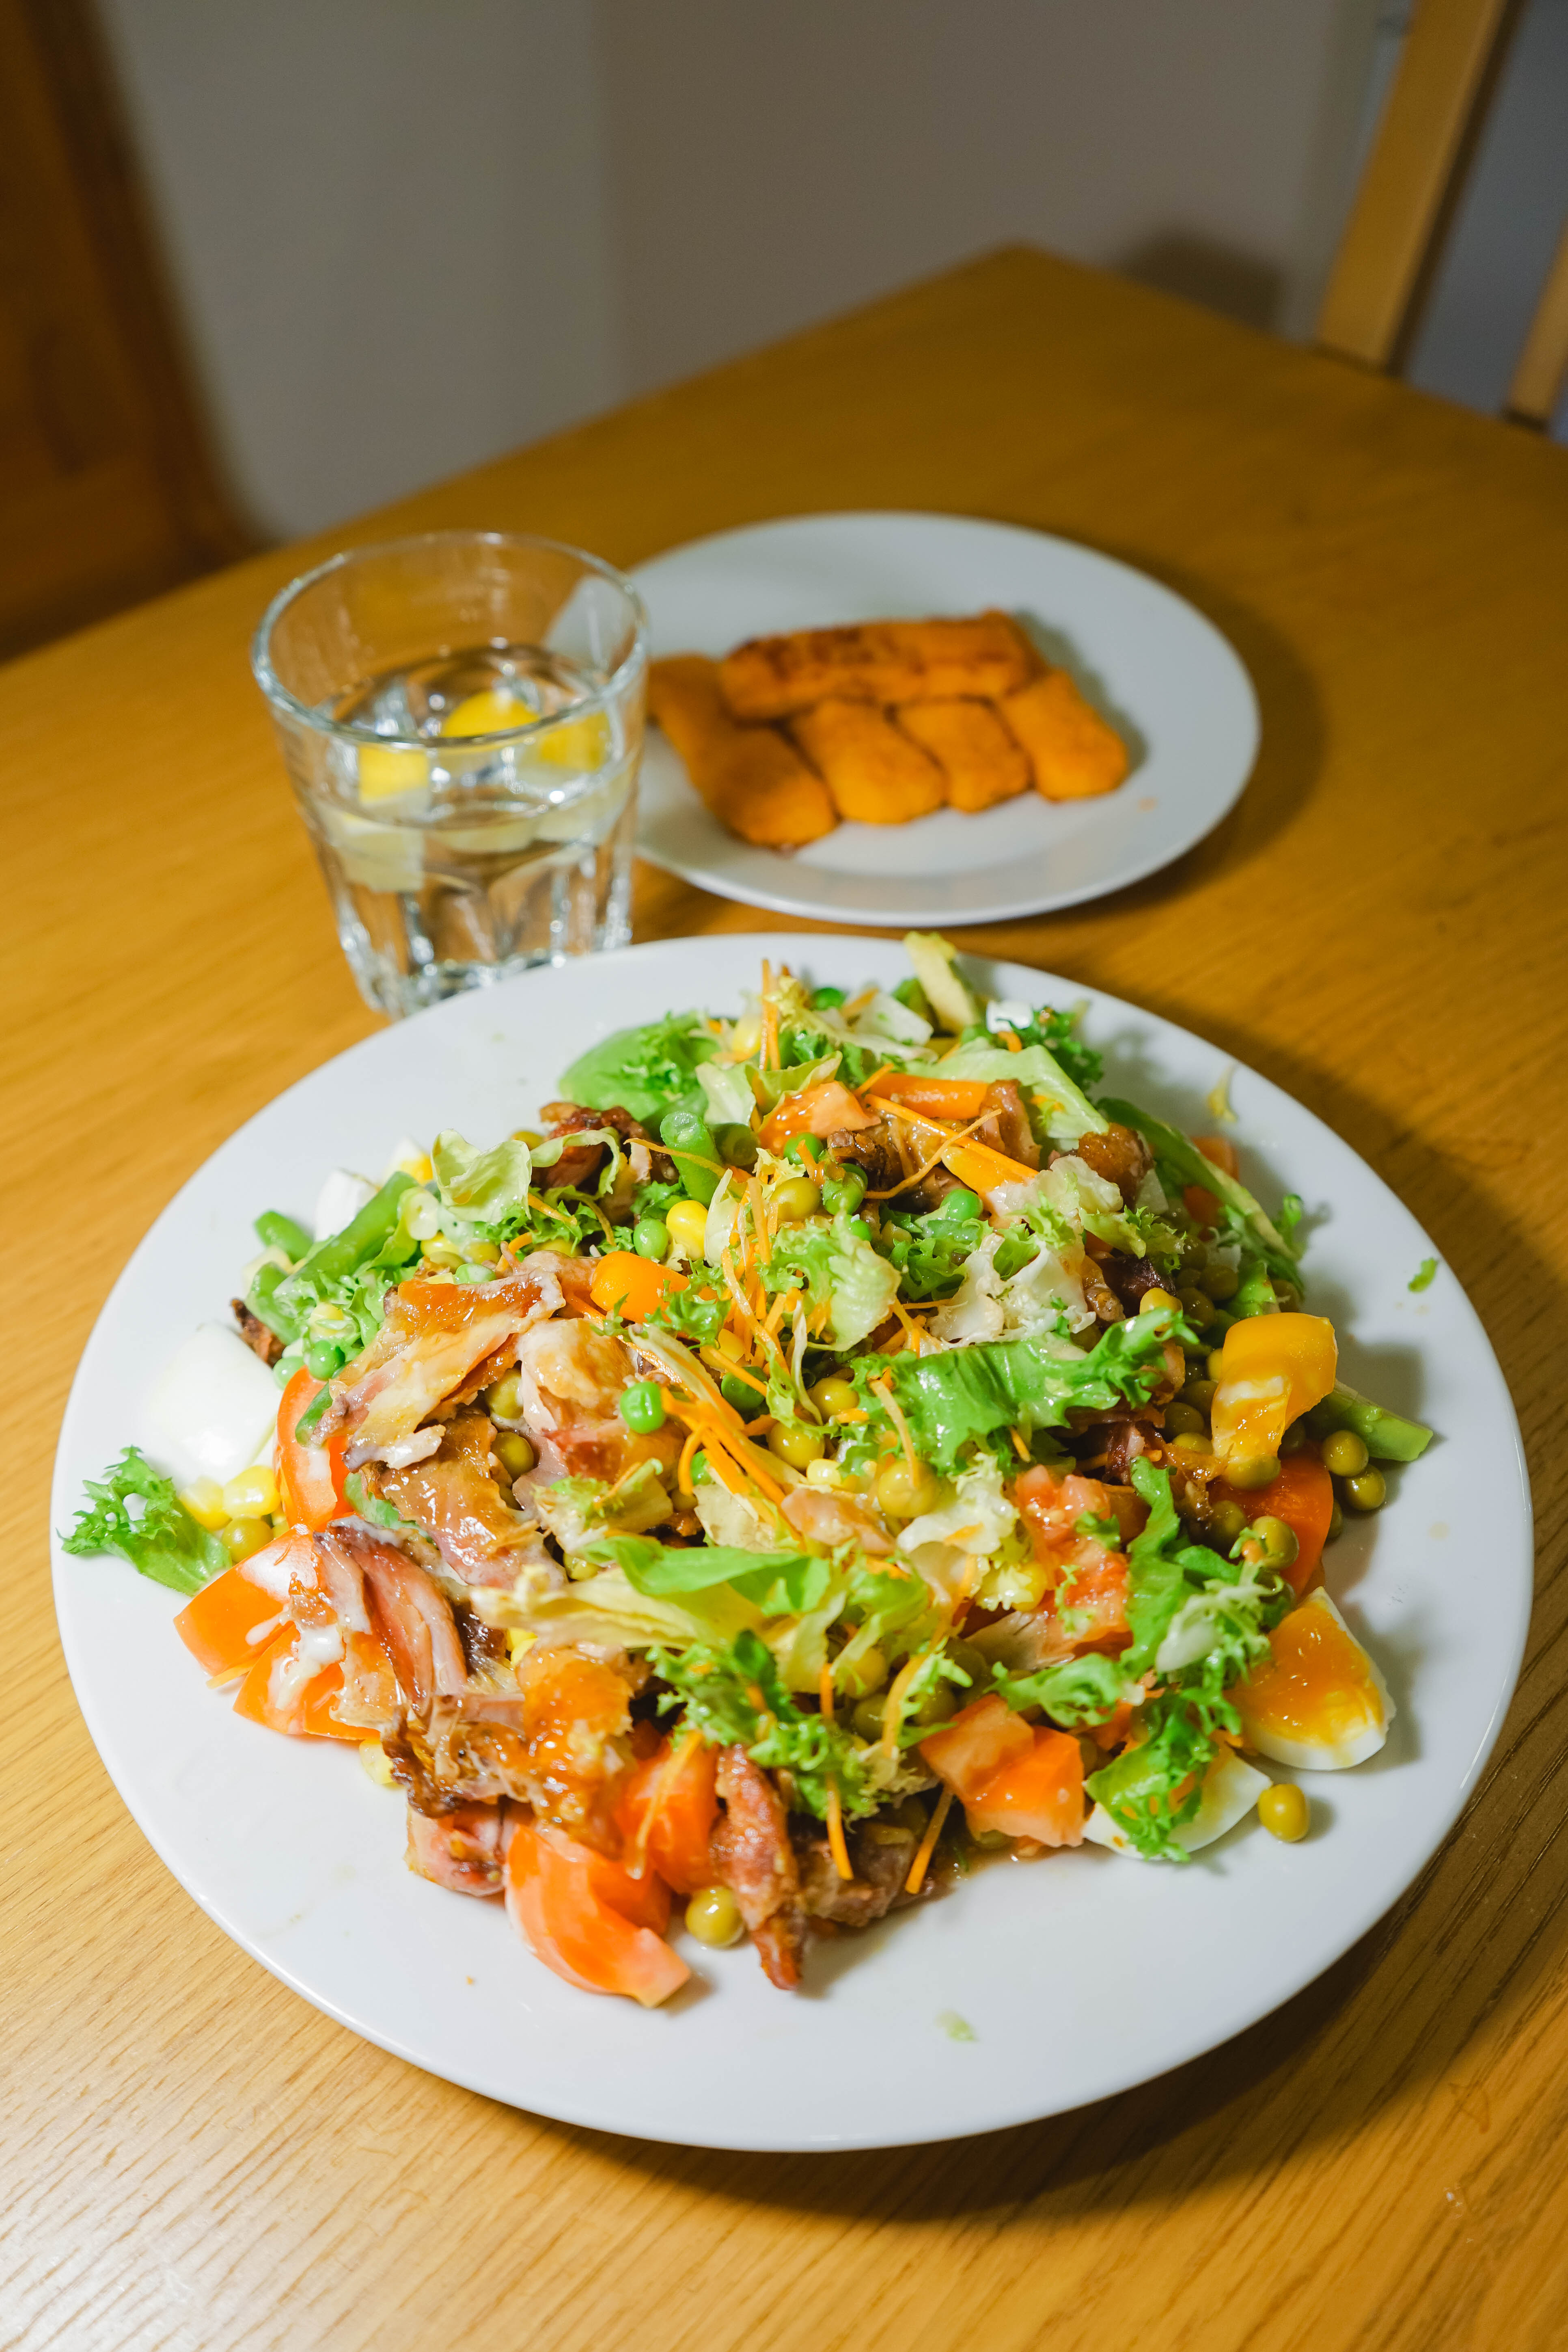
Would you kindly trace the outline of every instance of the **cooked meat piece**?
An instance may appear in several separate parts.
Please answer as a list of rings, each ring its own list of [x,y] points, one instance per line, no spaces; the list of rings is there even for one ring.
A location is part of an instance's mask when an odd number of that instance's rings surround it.
[[[989,1086],[984,1112],[975,1137],[1026,1167],[1037,1170],[1040,1163],[1040,1151],[1033,1132],[1020,1087],[1015,1080],[1001,1080]]]
[[[784,1805],[767,1777],[737,1744],[722,1750],[718,1759],[717,1788],[724,1811],[711,1841],[710,1862],[716,1881],[731,1887],[771,1982],[782,1989],[794,1989],[800,1979],[804,1934],[798,1873]]]
[[[853,1130],[836,1130],[826,1139],[833,1156],[859,1169],[870,1192],[885,1192],[901,1182],[908,1171],[900,1150],[898,1137],[891,1123],[884,1119],[868,1128]]]
[[[567,1303],[563,1277],[573,1262],[543,1249],[530,1254],[516,1274],[473,1286],[408,1279],[399,1285],[387,1298],[385,1318],[369,1348],[332,1381],[333,1403],[319,1425],[324,1437],[342,1426],[349,1434],[348,1466],[354,1469],[395,1448],[394,1462],[416,1460],[436,1451],[439,1434],[420,1430],[428,1414],[465,1384],[482,1361]]]
[[[970,697],[908,703],[896,710],[897,722],[936,761],[943,772],[949,804],[963,813],[978,813],[1026,792],[1033,780],[1029,762],[994,705]]]
[[[241,1337],[267,1366],[271,1367],[283,1352],[284,1343],[280,1337],[251,1312],[243,1299],[231,1298],[231,1307],[238,1325]]]
[[[702,656],[679,656],[654,662],[649,674],[649,712],[682,760],[693,787],[720,823],[741,838],[760,846],[787,849],[816,840],[834,829],[837,820],[826,785],[784,732],[770,726],[739,724],[720,692],[720,665]]]
[[[847,1843],[854,1876],[847,1881],[840,1877],[826,1837],[805,1837],[797,1844],[803,1906],[807,1917],[859,1929],[884,1916],[902,1896],[918,1843],[911,1831],[874,1822],[853,1832]]]
[[[1144,1179],[1152,1164],[1152,1155],[1143,1137],[1137,1130],[1114,1122],[1104,1132],[1086,1132],[1072,1148],[1072,1152],[1105,1181],[1117,1184],[1127,1207],[1134,1205]],[[1052,1159],[1067,1156],[1057,1152]]]
[[[562,1100],[544,1105],[540,1115],[548,1136],[561,1139],[584,1129],[609,1128],[622,1137],[629,1147],[641,1144],[647,1152],[647,1172],[639,1181],[674,1181],[674,1165],[658,1148],[658,1140],[633,1115],[618,1105],[598,1111]],[[609,1147],[596,1143],[566,1150],[553,1167],[539,1170],[541,1188],[547,1191],[582,1185],[600,1171]]]
[[[631,1354],[622,1340],[582,1318],[558,1318],[536,1324],[517,1344],[523,1425],[539,1458],[538,1479],[548,1484],[564,1475],[597,1475],[613,1484],[645,1461],[653,1461],[668,1471],[676,1466],[683,1440],[679,1425],[670,1421],[653,1433],[633,1433],[618,1412],[619,1397],[637,1376]]]
[[[456,1893],[484,1897],[502,1892],[501,1809],[499,1804],[464,1806],[436,1819],[409,1808],[407,1858],[409,1869]]]
[[[883,621],[808,630],[750,640],[737,646],[719,667],[724,700],[737,719],[783,719],[836,697],[891,704],[966,696],[990,699],[1022,687],[1038,666],[1030,646],[1005,613],[988,611],[970,617]]]
[[[334,1545],[363,1572],[371,1621],[391,1656],[403,1692],[411,1706],[423,1712],[437,1696],[454,1696],[466,1690],[469,1675],[451,1608],[428,1574],[395,1547],[358,1529],[334,1533]]]
[[[829,698],[803,712],[791,722],[796,740],[822,775],[840,818],[875,824],[898,824],[931,813],[942,806],[945,787],[942,770],[925,751],[871,702]]]
[[[1151,1257],[1136,1258],[1126,1253],[1111,1249],[1093,1254],[1100,1278],[1108,1285],[1129,1315],[1135,1312],[1142,1297],[1148,1289],[1166,1287],[1165,1279]]]
[[[461,1412],[443,1425],[437,1453],[401,1470],[368,1464],[363,1475],[371,1491],[391,1502],[403,1517],[429,1532],[447,1567],[469,1584],[510,1585],[525,1561],[543,1556],[539,1530],[511,1506],[510,1479],[504,1495],[491,1463],[492,1423],[482,1412]]]

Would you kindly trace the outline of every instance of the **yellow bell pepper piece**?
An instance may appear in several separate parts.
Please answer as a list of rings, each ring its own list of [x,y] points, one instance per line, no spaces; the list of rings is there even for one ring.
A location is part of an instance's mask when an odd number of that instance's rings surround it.
[[[1215,1449],[1224,1461],[1258,1460],[1277,1455],[1289,1425],[1332,1392],[1337,1367],[1337,1341],[1329,1319],[1299,1312],[1249,1317],[1231,1325],[1223,1343],[1220,1376],[1211,1405],[1211,1423]]]

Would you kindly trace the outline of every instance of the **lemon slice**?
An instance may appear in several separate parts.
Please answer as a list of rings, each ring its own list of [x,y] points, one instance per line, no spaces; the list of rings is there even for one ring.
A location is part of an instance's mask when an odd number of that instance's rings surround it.
[[[421,749],[390,745],[362,745],[357,755],[358,797],[363,803],[400,795],[426,785],[428,774],[428,757]]]
[[[490,688],[465,698],[450,709],[440,723],[442,737],[468,737],[511,731],[532,723],[540,715],[518,695]]]
[[[577,772],[589,773],[605,763],[610,752],[610,732],[604,714],[592,713],[574,720],[568,720],[552,729],[535,746],[535,755],[539,761]]]

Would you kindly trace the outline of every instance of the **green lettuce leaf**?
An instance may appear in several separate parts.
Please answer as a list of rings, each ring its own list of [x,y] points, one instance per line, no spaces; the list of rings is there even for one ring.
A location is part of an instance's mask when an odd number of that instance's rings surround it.
[[[1087,1131],[1104,1132],[1110,1121],[1092,1103],[1043,1044],[1029,1045],[1017,1054],[989,1041],[977,1038],[959,1046],[941,1063],[941,1076],[972,1079],[988,1084],[1012,1079],[1034,1103],[1049,1140],[1059,1145],[1071,1144]]]
[[[493,1223],[526,1214],[533,1159],[527,1142],[510,1137],[488,1151],[476,1150],[458,1131],[447,1130],[437,1136],[431,1155],[439,1198],[446,1204]]]
[[[659,1021],[613,1034],[590,1049],[563,1074],[560,1083],[563,1097],[584,1107],[602,1109],[619,1105],[645,1123],[654,1120],[685,1097],[695,1093],[696,1071],[718,1053],[717,1042],[695,1012],[671,1013]]]
[[[1101,1107],[1113,1119],[1141,1130],[1154,1150],[1156,1161],[1177,1180],[1177,1186],[1202,1185],[1219,1200],[1260,1247],[1271,1268],[1294,1280],[1300,1251],[1274,1224],[1257,1200],[1238,1180],[1206,1159],[1191,1139],[1177,1129],[1130,1103],[1107,1097]]]
[[[859,1344],[884,1320],[899,1290],[899,1270],[876,1252],[861,1220],[841,1212],[831,1221],[785,1228],[776,1239],[773,1256],[762,1269],[764,1285],[771,1295],[794,1286],[804,1287],[815,1307],[826,1304],[831,1313],[825,1344],[841,1351]]]
[[[826,1820],[830,1789],[837,1788],[844,1814],[853,1817],[875,1812],[883,1800],[866,1768],[868,1751],[838,1724],[800,1710],[792,1698],[773,1653],[756,1633],[743,1633],[726,1647],[697,1646],[679,1654],[657,1649],[650,1657],[655,1672],[672,1687],[664,1706],[682,1706],[685,1722],[712,1746],[741,1745],[760,1768],[791,1774],[795,1806]]]
[[[1144,1403],[1163,1377],[1163,1348],[1167,1339],[1185,1328],[1173,1309],[1163,1308],[1109,1326],[1089,1353],[1061,1346],[1059,1353],[1037,1336],[921,1354],[858,1360],[852,1373],[869,1411],[880,1408],[868,1382],[886,1375],[908,1423],[918,1457],[943,1475],[952,1474],[964,1447],[974,1440],[985,1444],[1014,1427],[1026,1433],[1066,1424],[1069,1410],[1106,1411],[1121,1402]]]
[[[1107,1720],[1126,1699],[1142,1696],[1141,1684],[1129,1678],[1121,1661],[1090,1653],[1026,1675],[1009,1675],[1000,1665],[994,1669],[994,1688],[1015,1711],[1037,1706],[1054,1722],[1067,1729],[1077,1730]]]
[[[158,1474],[135,1447],[129,1447],[100,1482],[84,1482],[89,1506],[80,1511],[72,1532],[61,1538],[64,1549],[79,1556],[115,1551],[143,1575],[184,1595],[193,1595],[230,1564],[217,1536],[202,1527],[178,1502],[174,1481]]]

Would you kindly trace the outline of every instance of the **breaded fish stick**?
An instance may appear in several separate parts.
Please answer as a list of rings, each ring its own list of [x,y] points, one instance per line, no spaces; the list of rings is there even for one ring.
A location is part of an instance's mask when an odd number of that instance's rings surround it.
[[[1068,672],[1055,668],[1000,701],[1001,714],[1028,757],[1037,790],[1048,800],[1068,800],[1106,793],[1124,782],[1131,765],[1127,748],[1110,725],[1083,698]]]
[[[895,714],[899,726],[933,757],[944,773],[949,804],[963,813],[977,813],[1023,793],[1033,780],[1029,761],[991,703],[969,698],[952,698],[912,703],[900,707]]]
[[[881,824],[901,824],[942,806],[945,779],[936,762],[878,706],[862,700],[828,698],[793,719],[792,732],[824,779],[838,814],[846,820]]]
[[[837,819],[826,785],[783,731],[765,726],[742,726],[731,717],[720,692],[717,663],[702,656],[681,656],[653,662],[649,677],[649,711],[682,759],[694,787],[720,822],[743,840],[767,847],[796,846],[834,830]]]
[[[788,718],[827,698],[857,698],[884,705],[956,696],[996,698],[1025,686],[1036,667],[1030,647],[1005,613],[989,612],[969,618],[874,622],[751,640],[736,647],[721,665],[721,688],[733,716],[749,721]]]

